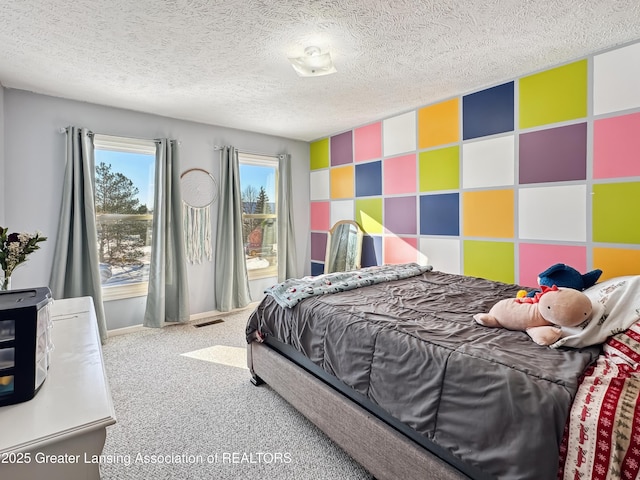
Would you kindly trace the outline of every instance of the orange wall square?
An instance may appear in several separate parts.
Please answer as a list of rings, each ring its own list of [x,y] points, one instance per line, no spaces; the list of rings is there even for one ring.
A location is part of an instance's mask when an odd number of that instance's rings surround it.
[[[341,167],[335,167],[330,169],[330,191],[332,199],[341,198],[350,198],[354,197],[354,169],[352,165]]]
[[[510,189],[498,190],[463,192],[463,232],[465,236],[499,238],[514,238],[514,191]]]
[[[593,268],[597,268],[603,271],[602,275],[598,281],[601,281],[619,276],[634,275],[638,275],[640,271],[640,250],[631,249],[613,248],[595,247],[593,250]]]
[[[459,139],[459,99],[455,98],[450,100],[422,108],[418,112],[418,140],[420,149],[457,142]]]

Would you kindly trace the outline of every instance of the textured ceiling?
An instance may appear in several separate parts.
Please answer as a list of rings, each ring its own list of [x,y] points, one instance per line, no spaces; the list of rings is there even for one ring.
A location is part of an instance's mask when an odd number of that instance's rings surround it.
[[[296,0],[0,0],[0,83],[7,87],[308,141],[565,62],[640,38],[640,1],[634,0]],[[325,77],[303,78],[297,76],[286,58],[300,55],[311,44],[331,53],[338,72]]]

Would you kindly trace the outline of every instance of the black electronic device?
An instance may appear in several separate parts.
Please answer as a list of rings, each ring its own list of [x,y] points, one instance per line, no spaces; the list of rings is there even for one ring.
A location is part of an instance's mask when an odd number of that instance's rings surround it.
[[[0,406],[13,404],[30,400],[35,396],[47,377],[52,346],[51,335],[52,323],[50,315],[51,293],[47,286],[29,289],[13,290],[0,292]]]

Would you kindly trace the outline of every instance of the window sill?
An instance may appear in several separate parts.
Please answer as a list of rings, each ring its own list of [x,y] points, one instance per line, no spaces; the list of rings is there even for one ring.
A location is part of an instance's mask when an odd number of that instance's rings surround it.
[[[124,285],[104,286],[102,287],[103,301],[107,301],[118,300],[143,296],[148,295],[148,282],[142,282]]]
[[[254,280],[261,279],[271,277],[278,277],[278,269],[276,265],[265,268],[257,269],[248,271],[248,280]]]

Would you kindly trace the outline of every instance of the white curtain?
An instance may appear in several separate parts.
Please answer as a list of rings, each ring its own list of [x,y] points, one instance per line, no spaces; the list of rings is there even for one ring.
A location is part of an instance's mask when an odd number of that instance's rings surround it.
[[[221,168],[215,255],[215,282],[214,289],[215,293],[216,309],[220,311],[226,311],[247,306],[251,301],[245,258],[242,225],[242,207],[238,153],[234,147],[226,146],[221,148],[220,154]]]
[[[152,229],[152,243],[147,302],[143,325],[149,327],[161,327],[166,322],[185,322],[189,320],[189,302],[185,246],[183,232],[182,201],[180,186],[179,160],[177,142],[167,139],[156,140],[156,159],[153,224]]]
[[[94,149],[91,132],[85,128],[68,127],[67,132],[65,173],[60,217],[50,282],[53,298],[58,299],[88,296],[93,298],[101,342],[106,342],[107,332],[103,303],[101,281],[99,271],[99,261],[94,192],[94,172],[95,168]]]

